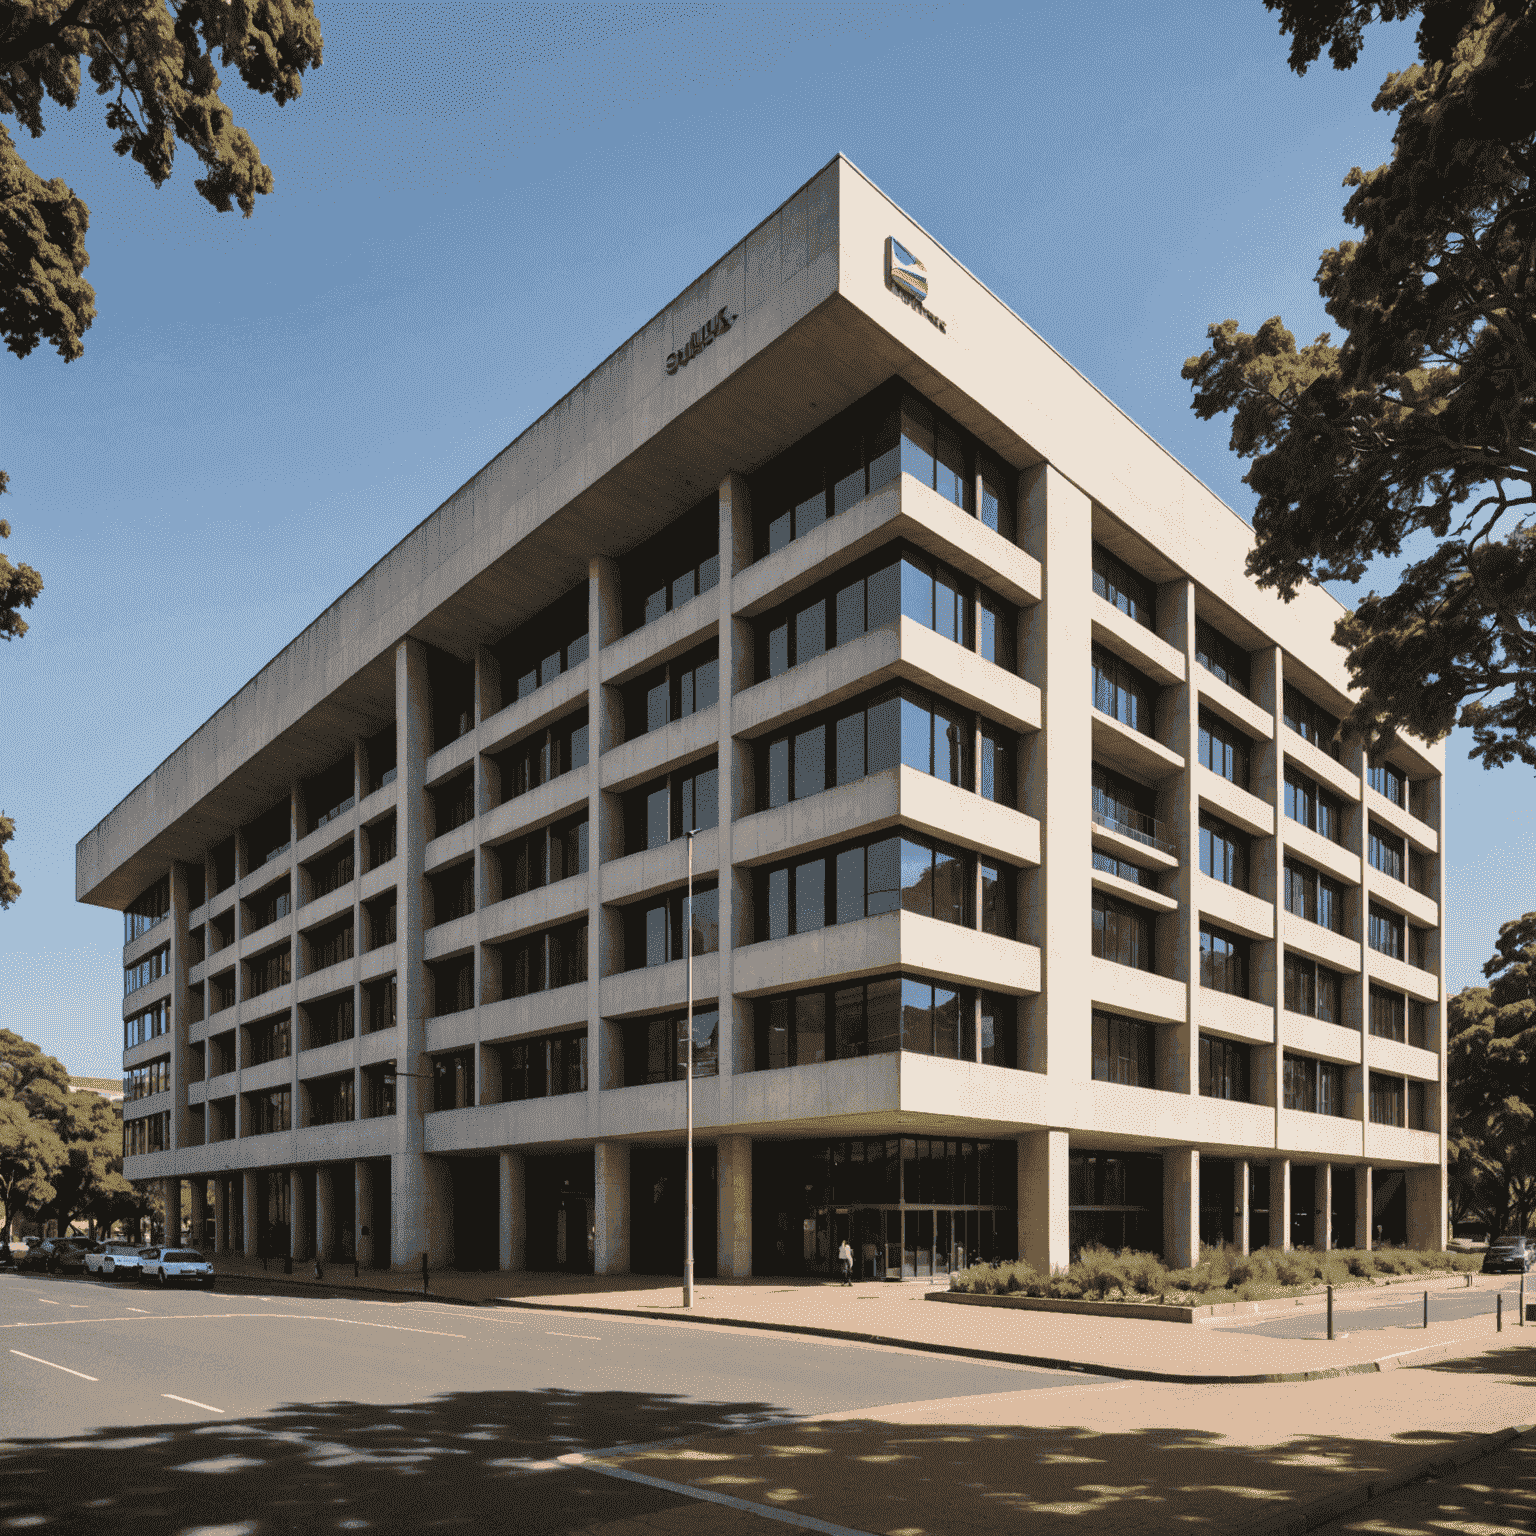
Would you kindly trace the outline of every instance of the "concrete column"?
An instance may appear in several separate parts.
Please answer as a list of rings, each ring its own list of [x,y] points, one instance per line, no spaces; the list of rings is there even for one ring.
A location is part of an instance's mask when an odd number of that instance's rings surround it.
[[[175,1246],[181,1242],[181,1182],[179,1178],[166,1177],[158,1180],[163,1216],[162,1240],[166,1246]]]
[[[192,1216],[192,1246],[200,1250],[206,1246],[206,1230],[209,1180],[205,1178],[195,1178],[190,1181]]]
[[[1164,1262],[1171,1268],[1188,1268],[1198,1260],[1200,1189],[1200,1155],[1197,1148],[1166,1148],[1163,1153],[1164,1197]]]
[[[1068,1179],[1068,1134],[1060,1129],[1025,1133],[1018,1138],[1018,1248],[1020,1256],[1043,1276],[1064,1268],[1069,1264]]]
[[[1186,657],[1186,683],[1164,689],[1155,726],[1160,741],[1185,758],[1182,773],[1158,790],[1157,813],[1176,842],[1181,863],[1176,875],[1179,910],[1157,921],[1156,970],[1186,984],[1186,1014],[1184,1022],[1157,1029],[1157,1086],[1161,1091],[1198,1095],[1198,1039],[1201,998],[1199,912],[1196,883],[1199,877],[1199,799],[1196,780],[1199,716],[1195,653],[1195,590],[1193,582],[1182,579],[1159,586],[1157,596],[1158,634]],[[1195,1178],[1195,1247],[1198,1248],[1198,1182]]]
[[[187,1101],[187,1085],[191,1077],[188,1035],[190,1015],[188,915],[190,911],[187,864],[176,862],[171,865],[169,877],[170,910],[168,971],[173,983],[168,997],[171,1094],[169,1147],[178,1151],[192,1142],[189,1133],[191,1110]]]
[[[1250,1251],[1251,1197],[1251,1180],[1250,1165],[1247,1160],[1236,1160],[1233,1165],[1233,1242],[1240,1254],[1247,1255]]]
[[[611,1070],[608,1035],[618,1032],[601,1017],[600,982],[607,963],[605,936],[610,925],[616,926],[619,919],[605,908],[602,900],[606,861],[622,847],[622,828],[618,803],[602,794],[598,769],[602,752],[621,741],[622,723],[609,701],[616,696],[601,683],[601,651],[622,636],[622,597],[619,565],[609,557],[595,556],[589,560],[588,595],[589,658],[588,663],[588,830],[589,836],[587,1005],[589,1084],[589,1110],[594,1119],[600,1115],[600,1095],[603,1089],[618,1085],[618,1075]]]
[[[229,1190],[227,1180],[222,1176],[218,1176],[213,1180],[214,1198],[214,1214],[215,1228],[214,1249],[216,1255],[224,1255],[230,1251],[228,1220]]]
[[[395,649],[397,761],[397,829],[400,876],[397,899],[397,1105],[395,1142],[391,1158],[392,1232],[390,1251],[394,1267],[415,1267],[423,1250],[430,1254],[428,1177],[423,1147],[424,1094],[428,1086],[429,1063],[425,1053],[426,970],[424,959],[424,855],[426,836],[424,769],[430,750],[430,696],[426,649],[420,641],[406,638]]]
[[[499,1267],[501,1271],[523,1271],[526,1267],[526,1164],[523,1154],[507,1151],[499,1155],[499,1212],[500,1216]]]
[[[365,1160],[358,1160],[353,1163],[355,1244],[357,1264],[361,1268],[373,1268],[375,1263],[374,1212],[375,1179],[373,1166]]]
[[[243,1249],[245,1257],[255,1259],[258,1255],[259,1235],[258,1212],[258,1200],[259,1182],[257,1172],[249,1169],[242,1172]]]
[[[1368,1251],[1373,1247],[1374,1228],[1373,1211],[1373,1171],[1370,1164],[1357,1164],[1354,1170],[1355,1194],[1355,1228],[1354,1241],[1357,1248]]]
[[[288,1171],[290,1203],[290,1256],[296,1260],[310,1257],[312,1244],[313,1216],[310,1207],[307,1176],[304,1169],[294,1168]]]
[[[599,1142],[594,1145],[595,1213],[595,1239],[594,1270],[596,1274],[618,1275],[630,1272],[630,1149],[627,1143]]]
[[[432,1269],[444,1268],[454,1263],[454,1194],[451,1163],[447,1158],[427,1156],[424,1160],[425,1218],[426,1249]],[[397,1265],[409,1263],[413,1267],[419,1267],[420,1257],[419,1252],[414,1255],[395,1255]]]
[[[1291,1250],[1291,1195],[1289,1159],[1277,1159],[1269,1163],[1269,1191],[1270,1247],[1287,1251]]]
[[[747,1136],[722,1136],[717,1143],[717,1275],[722,1280],[744,1280],[752,1275],[752,1141]]]
[[[328,1262],[337,1256],[337,1238],[335,1200],[334,1169],[328,1166],[320,1166],[315,1171],[315,1234],[315,1257]]]
[[[1445,1247],[1448,1221],[1446,1180],[1444,1167],[1413,1168],[1406,1171],[1407,1227],[1407,1247],[1439,1250]]]
[[[1025,873],[1021,883],[1022,939],[1040,947],[1042,991],[1021,1005],[1020,1065],[1038,1073],[1048,1070],[1061,1086],[1091,1079],[1091,1038],[1084,1001],[1084,979],[1091,975],[1091,817],[1086,813],[1092,754],[1092,709],[1084,672],[1092,638],[1092,509],[1090,499],[1047,464],[1026,477],[1020,496],[1021,545],[1043,564],[1044,600],[1021,611],[1020,646],[1024,677],[1041,689],[1044,730],[1021,738],[1020,808],[1040,821],[1042,865]],[[1065,1237],[1057,1247],[1054,1216],[1048,1220],[1033,1251],[1051,1263],[1066,1263]],[[1060,1232],[1065,1233],[1065,1195]]]
[[[1314,1172],[1314,1197],[1313,1246],[1320,1251],[1328,1251],[1333,1248],[1332,1223],[1332,1164],[1325,1162],[1316,1166]]]

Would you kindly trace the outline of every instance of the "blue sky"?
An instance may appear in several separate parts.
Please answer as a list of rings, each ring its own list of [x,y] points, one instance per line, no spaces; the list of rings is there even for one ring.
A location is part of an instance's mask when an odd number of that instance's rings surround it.
[[[1369,109],[1383,76],[1411,59],[1411,28],[1376,28],[1355,71],[1290,75],[1274,19],[1257,0],[873,7],[371,5],[321,2],[327,62],[283,110],[227,81],[226,97],[274,170],[277,188],[250,220],[215,213],[195,195],[190,154],[161,191],[112,153],[96,96],[20,147],[41,176],[64,176],[91,207],[90,251],[99,312],[80,362],[0,354],[0,464],[11,473],[9,555],[40,567],[47,585],[24,641],[0,647],[1,805],[20,826],[11,850],[25,894],[0,920],[0,1023],[40,1042],[82,1074],[120,1071],[121,918],[73,902],[74,843],[358,575],[840,149],[1106,393],[1240,512],[1252,506],[1222,425],[1196,422],[1179,369],[1212,321],[1283,316],[1303,341],[1328,327],[1312,282],[1320,250],[1342,238],[1342,175],[1388,157],[1392,120]],[[1501,921],[1533,905],[1523,873],[1536,843],[1528,770],[1486,775],[1450,742],[1448,984],[1474,983]]]

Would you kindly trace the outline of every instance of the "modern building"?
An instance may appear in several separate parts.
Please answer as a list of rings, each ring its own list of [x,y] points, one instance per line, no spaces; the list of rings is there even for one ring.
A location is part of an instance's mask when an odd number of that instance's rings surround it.
[[[1405,739],[1375,759],[1334,733],[1350,702],[1330,596],[1311,588],[1286,605],[1245,578],[1250,529],[841,156],[834,160],[407,536],[79,842],[78,898],[125,911],[126,1172],[136,1180],[191,1181],[220,1249],[359,1257],[359,1262],[675,1272],[680,1268],[688,962],[692,934],[698,1272],[724,1277],[823,1270],[846,1235],[864,1273],[924,1275],[992,1254],[1057,1266],[1091,1240],[1150,1248],[1187,1263],[1202,1239],[1258,1244],[1441,1243],[1445,1225],[1442,751]]]

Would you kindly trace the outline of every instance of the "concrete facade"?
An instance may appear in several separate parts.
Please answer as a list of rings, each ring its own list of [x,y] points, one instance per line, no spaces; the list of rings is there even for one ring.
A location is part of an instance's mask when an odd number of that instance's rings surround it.
[[[689,775],[713,764],[719,815],[692,840],[718,933],[692,963],[715,1075],[695,1078],[697,1261],[724,1277],[826,1266],[846,1235],[866,1271],[923,1274],[991,1252],[1055,1267],[1081,1242],[1129,1240],[1190,1263],[1203,1236],[1233,1242],[1444,1241],[1443,751],[1404,739],[1375,766],[1348,740],[1335,755],[1293,728],[1296,698],[1339,718],[1351,704],[1329,596],[1309,588],[1287,606],[1244,577],[1249,529],[840,156],[406,537],[78,844],[78,899],[130,911],[124,1056],[131,1179],[203,1180],[213,1244],[362,1264],[679,1268],[683,1092],[667,1044],[687,998],[687,965],[667,935],[686,876]],[[828,775],[829,788],[775,798],[776,747],[817,722],[898,686],[935,704],[955,767],[895,765]],[[932,606],[843,635],[838,585],[899,551],[935,566]],[[894,832],[941,852],[894,905],[843,910],[844,875]],[[896,976],[937,989],[927,1016],[901,991],[901,1049],[834,1044],[832,1014]],[[937,414],[927,470],[899,444],[900,472],[876,473],[876,402],[898,400]],[[811,988],[826,988],[825,1058],[775,1066],[764,1042]],[[584,713],[586,760],[517,791],[518,763]],[[1093,657],[1131,669],[1143,711],[1135,726],[1081,685]],[[529,860],[584,819],[581,867],[520,891]],[[1202,867],[1202,828],[1215,818],[1244,845],[1244,878],[1230,884]],[[837,624],[782,668],[773,649],[823,589]],[[1287,956],[1337,977],[1332,1008],[1287,1008]],[[826,854],[825,891],[779,922],[775,881]],[[1141,935],[1138,964],[1109,957],[1091,917],[1097,901]],[[920,304],[887,282],[888,238],[920,258],[930,286]],[[1331,836],[1289,814],[1297,773],[1331,804]],[[981,766],[988,729],[1012,745],[1011,785],[989,793]],[[1237,1097],[1201,1092],[1214,1041],[1237,1066]],[[1144,621],[1094,589],[1107,568],[1140,585]],[[1148,810],[1107,814],[1088,786],[1098,769]],[[1402,1001],[1401,1038],[1371,1030],[1371,987]],[[1241,957],[1240,986],[1212,987],[1212,931]],[[1212,628],[1250,673],[1242,689],[1207,665]],[[991,475],[1012,507],[1013,536],[979,517]],[[636,835],[637,819],[665,784],[671,836]],[[703,541],[692,575],[666,577],[653,613],[641,588]],[[580,611],[586,638],[544,665],[563,614]],[[1297,871],[1328,887],[1332,922],[1312,921]],[[1095,1056],[1096,1012],[1109,1023],[1130,1070]],[[1211,732],[1237,742],[1241,771],[1212,771]],[[768,522],[824,497],[786,541]],[[941,920],[940,878],[968,886]],[[831,465],[852,441],[858,488]],[[988,614],[1000,614],[1001,652],[984,654]],[[533,963],[552,968],[541,990],[518,980]],[[981,868],[1005,870],[990,909]],[[547,1092],[524,1097],[539,1052]]]

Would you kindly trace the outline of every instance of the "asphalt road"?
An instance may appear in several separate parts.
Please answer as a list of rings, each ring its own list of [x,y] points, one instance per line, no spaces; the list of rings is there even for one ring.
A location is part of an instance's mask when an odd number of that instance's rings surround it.
[[[0,1529],[106,1530],[167,1536],[265,1536],[268,1532],[354,1530],[431,1532],[478,1528],[557,1534],[679,1511],[698,1532],[784,1530],[761,1515],[687,1501],[688,1496],[556,1463],[560,1454],[672,1439],[712,1427],[763,1424],[813,1413],[972,1395],[1083,1386],[1089,1378],[789,1336],[622,1319],[394,1301],[176,1291],[11,1273],[0,1284]]]
[[[1508,1283],[1496,1289],[1430,1290],[1429,1315],[1431,1323],[1494,1315],[1497,1294],[1503,1293],[1505,1329],[1518,1328],[1518,1277],[1509,1277]],[[1388,1330],[1421,1329],[1423,1320],[1423,1291],[1408,1290],[1399,1302],[1351,1306],[1335,1297],[1335,1334]],[[1222,1332],[1236,1331],[1276,1338],[1313,1338],[1325,1336],[1325,1312],[1311,1309],[1298,1315],[1272,1315],[1250,1323],[1222,1324]],[[1536,1277],[1526,1277],[1526,1300],[1536,1302]],[[1536,1342],[1536,1330],[1527,1327]]]

